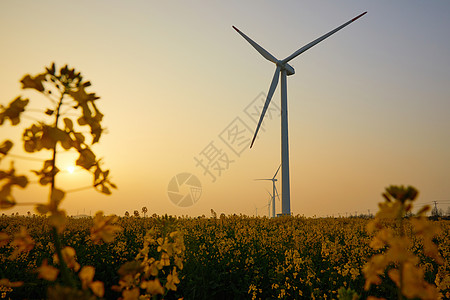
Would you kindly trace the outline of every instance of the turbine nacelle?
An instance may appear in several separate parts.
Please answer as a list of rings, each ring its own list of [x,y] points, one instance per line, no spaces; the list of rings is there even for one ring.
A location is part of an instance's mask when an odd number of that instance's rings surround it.
[[[295,74],[295,70],[292,66],[287,63],[284,63],[280,62],[281,70],[286,70],[286,74],[289,76]],[[277,64],[278,66],[278,63]]]
[[[255,48],[263,57],[272,62],[276,64],[280,69],[281,70],[286,70],[286,71],[287,76],[295,74],[295,72],[294,68],[290,65],[289,65],[287,60],[286,59],[282,60],[279,60],[276,58],[270,53],[255,42],[241,31],[237,28],[234,26],[232,26],[237,32]]]

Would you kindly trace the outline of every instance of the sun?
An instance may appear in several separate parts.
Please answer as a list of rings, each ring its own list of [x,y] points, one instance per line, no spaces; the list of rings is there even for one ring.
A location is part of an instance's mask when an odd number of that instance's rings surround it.
[[[69,166],[68,165],[67,170],[70,174],[73,174],[75,170],[75,166]]]

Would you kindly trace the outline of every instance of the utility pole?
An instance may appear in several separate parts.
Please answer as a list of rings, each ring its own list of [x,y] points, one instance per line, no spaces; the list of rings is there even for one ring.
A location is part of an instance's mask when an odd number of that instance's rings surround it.
[[[437,208],[437,201],[432,201],[434,204],[434,208],[431,213],[432,216],[437,217],[439,216],[439,212]]]

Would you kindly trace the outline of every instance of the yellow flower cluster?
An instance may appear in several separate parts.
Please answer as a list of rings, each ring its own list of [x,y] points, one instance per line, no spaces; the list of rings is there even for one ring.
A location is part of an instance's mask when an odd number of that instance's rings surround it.
[[[121,299],[128,300],[149,299],[153,296],[158,295],[163,295],[163,298],[170,291],[176,291],[180,281],[178,272],[183,269],[183,262],[185,250],[183,235],[170,220],[164,220],[161,227],[154,227],[149,230],[144,238],[143,247],[136,256],[135,261],[129,262],[123,265],[119,271],[121,278],[118,286],[114,286],[113,290],[123,293]]]
[[[413,241],[407,233],[408,231],[422,240],[423,254],[433,259],[441,265],[444,261],[439,253],[437,245],[433,243],[432,239],[441,233],[440,227],[425,218],[425,213],[430,207],[422,208],[416,217],[412,217],[410,221],[411,230],[407,230],[405,216],[412,211],[412,204],[418,193],[413,187],[404,187],[390,186],[383,195],[386,201],[379,204],[380,209],[376,216],[367,226],[369,232],[375,234],[369,246],[376,250],[386,250],[371,257],[363,269],[366,280],[364,288],[368,291],[372,284],[379,285],[382,281],[381,277],[386,271],[389,278],[396,284],[400,293],[408,298],[433,299],[439,299],[438,289],[433,285],[425,281],[424,276],[425,271],[420,265],[420,258],[412,251]]]
[[[0,232],[0,247],[11,249],[8,259],[17,261],[22,260],[28,260],[28,266],[38,274],[38,278],[51,282],[55,282],[62,272],[73,272],[65,274],[71,279],[68,280],[74,280],[73,275],[77,274],[81,284],[82,290],[80,291],[73,287],[64,287],[57,284],[49,289],[48,294],[48,298],[62,299],[66,296],[84,295],[89,298],[93,295],[101,298],[104,294],[104,284],[100,281],[94,281],[95,268],[91,266],[87,266],[81,267],[76,258],[76,252],[73,247],[67,246],[61,249],[59,254],[56,250],[52,242],[44,245],[40,242],[36,243],[28,231],[32,231],[37,238],[42,238],[42,230],[52,224],[52,217],[16,218],[7,217],[0,220],[8,222],[7,227],[13,232],[9,233],[7,230]],[[113,216],[103,217],[102,212],[98,212],[94,220],[92,228],[90,229],[92,242],[97,244],[100,239],[106,242],[113,242],[116,233],[121,231],[121,227],[115,224],[117,217]],[[38,268],[35,261],[29,259],[31,250],[45,252],[48,254],[54,253],[52,257],[52,265],[47,258],[43,259],[41,264]],[[23,282],[10,282],[8,279],[4,278],[0,280],[0,290],[5,298],[7,292],[12,292],[13,288],[22,286]],[[26,229],[23,223],[29,223],[28,226],[32,225],[30,229]],[[74,244],[77,240],[77,234],[72,235]],[[0,256],[0,264],[4,259],[3,251]],[[5,224],[0,223],[0,228],[5,228]],[[60,256],[64,262],[63,265],[60,261]],[[78,240],[81,244],[86,240]],[[16,225],[13,221],[19,221]],[[14,228],[20,229],[15,232]]]
[[[439,299],[450,298],[450,221],[429,221],[424,217],[425,211],[418,217],[398,220],[400,206],[393,200],[389,204],[383,203],[375,219],[351,218],[325,218],[283,217],[272,219],[232,215],[209,218],[172,218],[155,216],[144,218],[121,218],[97,214],[94,218],[78,219],[69,218],[62,235],[67,247],[62,247],[61,256],[77,288],[59,285],[64,275],[57,255],[53,256],[57,248],[45,234],[52,230],[48,217],[0,217],[0,264],[10,273],[0,274],[0,290],[7,297],[25,288],[19,284],[26,278],[10,275],[14,266],[26,266],[18,272],[36,272],[36,283],[46,280],[51,287],[47,294],[48,299],[60,299],[76,295],[89,298],[155,299],[184,297],[188,299],[239,298],[266,299],[357,299],[358,293],[363,300],[372,295],[388,299],[397,298],[395,290],[398,284],[404,284],[404,296],[428,299],[435,297]],[[112,276],[108,280],[106,271],[113,274],[118,270],[120,281]],[[18,254],[14,260],[8,259],[16,250]],[[403,209],[412,201],[407,200]]]

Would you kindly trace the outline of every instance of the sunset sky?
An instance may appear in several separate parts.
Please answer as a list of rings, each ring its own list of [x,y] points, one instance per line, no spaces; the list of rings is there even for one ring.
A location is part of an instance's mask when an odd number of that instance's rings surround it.
[[[271,178],[280,164],[280,96],[278,87],[271,104],[272,111],[252,149],[246,147],[232,150],[227,143],[227,130],[238,124],[252,135],[256,125],[252,112],[269,88],[275,66],[259,55],[231,26],[236,26],[279,59],[283,59],[304,45],[365,11],[366,15],[292,61],[296,74],[288,77],[289,128],[291,184],[291,210],[294,215],[320,216],[375,212],[385,187],[392,185],[412,185],[420,191],[418,203],[437,201],[444,212],[450,202],[450,90],[450,2],[444,0],[430,1],[403,0],[395,1],[234,1],[0,1],[0,104],[6,105],[21,93],[30,98],[29,108],[47,108],[47,102],[33,101],[37,93],[21,90],[20,79],[26,74],[38,74],[53,62],[60,66],[66,64],[79,70],[93,84],[88,90],[100,96],[98,106],[105,116],[103,124],[109,131],[93,149],[111,171],[113,181],[119,187],[109,197],[92,190],[68,193],[62,205],[70,214],[93,214],[99,210],[120,215],[147,207],[148,213],[197,216],[204,214],[208,216],[213,208],[217,213],[255,215],[267,215],[268,190],[272,187],[270,181],[254,181],[255,178]],[[179,173],[193,174],[201,181],[202,193],[197,202],[190,207],[178,207],[168,197],[169,181]],[[91,175],[77,168],[72,170],[74,155],[62,153],[58,162],[62,171],[56,181],[60,188],[69,190],[90,185]],[[219,173],[210,166],[216,181],[198,165],[206,149],[213,145],[231,162]],[[48,189],[31,183],[26,190],[16,190],[14,194],[18,202],[47,202]],[[25,118],[18,128],[5,124],[0,128],[1,140],[14,135],[19,136],[32,120]],[[41,168],[42,162],[14,159],[18,174]],[[1,211],[5,213],[34,211],[33,207],[21,207]],[[22,144],[16,144],[11,153],[24,156]],[[9,158],[0,164],[1,169],[9,168]],[[26,116],[39,118],[38,114],[29,111]]]

